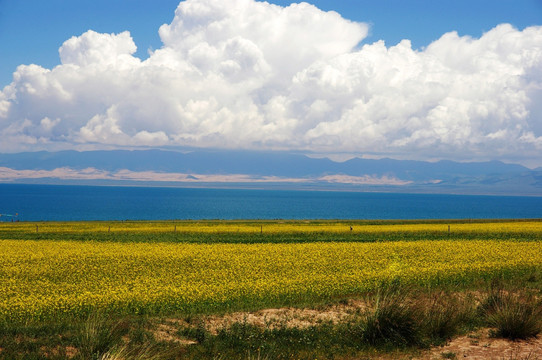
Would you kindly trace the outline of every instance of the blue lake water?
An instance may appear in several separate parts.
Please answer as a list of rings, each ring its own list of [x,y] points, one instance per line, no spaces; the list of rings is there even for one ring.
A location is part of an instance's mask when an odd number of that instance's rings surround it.
[[[25,221],[125,220],[215,219],[411,219],[542,218],[542,197],[485,196],[425,194],[376,193],[313,191],[214,189],[196,189],[178,188],[44,185],[0,184],[0,214],[18,214],[18,220]],[[2,216],[0,221],[10,221],[10,217]]]

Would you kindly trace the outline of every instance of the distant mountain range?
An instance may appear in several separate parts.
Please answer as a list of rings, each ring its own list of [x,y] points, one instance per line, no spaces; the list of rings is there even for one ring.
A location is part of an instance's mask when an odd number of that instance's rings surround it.
[[[113,150],[109,151],[85,151],[35,152],[11,154],[0,154],[0,182],[25,183],[90,184],[238,187],[273,187],[315,189],[332,189],[366,191],[430,192],[442,193],[542,195],[542,167],[533,170],[517,164],[507,164],[497,161],[468,163],[448,161],[431,162],[384,159],[379,160],[355,158],[340,163],[326,158],[313,158],[302,154],[281,152],[229,151],[199,150],[184,152],[160,150]]]

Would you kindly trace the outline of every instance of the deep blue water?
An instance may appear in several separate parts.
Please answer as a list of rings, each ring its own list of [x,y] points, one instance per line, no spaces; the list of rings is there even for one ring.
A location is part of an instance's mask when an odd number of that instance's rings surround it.
[[[425,194],[374,193],[270,190],[212,189],[163,188],[147,187],[66,186],[41,185],[0,184],[0,214],[19,214],[18,219],[24,221],[121,220],[213,219],[463,219],[486,218],[542,218],[542,197],[486,196]],[[5,221],[11,219],[2,215],[1,220]]]

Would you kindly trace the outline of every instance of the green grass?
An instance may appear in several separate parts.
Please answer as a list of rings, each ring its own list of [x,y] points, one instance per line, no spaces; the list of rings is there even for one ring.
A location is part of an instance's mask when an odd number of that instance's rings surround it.
[[[518,300],[526,306],[537,307],[541,305],[533,294],[540,294],[542,284],[538,283],[535,289],[529,291],[522,288],[520,279],[505,280],[497,279],[507,299],[495,300],[501,295],[496,295],[490,284],[493,280],[479,285],[480,305],[468,298],[469,291],[460,288],[450,292],[416,287],[405,287],[394,284],[387,284],[359,299],[367,305],[336,324],[325,321],[305,327],[290,327],[285,323],[266,323],[262,326],[257,326],[244,320],[238,321],[213,333],[206,327],[207,315],[171,315],[168,321],[162,318],[135,316],[124,317],[100,314],[92,314],[84,320],[67,322],[29,323],[24,325],[4,324],[0,336],[0,359],[62,359],[69,358],[85,360],[96,359],[165,359],[213,359],[344,359],[371,358],[379,354],[400,354],[405,357],[419,353],[430,346],[442,344],[454,336],[486,325],[491,318],[509,299]],[[164,338],[157,335],[161,324],[169,324],[171,338]],[[178,339],[191,340],[194,344],[188,345],[179,343]],[[324,309],[330,304],[317,306],[313,305],[313,309]],[[505,333],[496,332],[494,336],[511,337]],[[337,299],[335,305],[348,302]]]
[[[247,308],[216,308],[212,312],[209,306],[201,306],[205,311],[168,314],[174,319],[191,319],[179,324],[173,334],[177,339],[164,339],[157,336],[157,329],[163,320],[145,315],[91,314],[86,318],[69,321],[58,319],[45,322],[7,323],[0,324],[0,359],[62,359],[71,358],[76,360],[151,359],[336,359],[373,358],[375,354],[387,353],[416,354],[432,345],[440,345],[457,335],[480,327],[493,326],[495,336],[513,339],[529,338],[541,332],[542,307],[539,298],[542,291],[542,274],[538,268],[527,271],[504,271],[499,278],[480,278],[474,282],[446,281],[427,284],[423,287],[401,287],[394,284],[384,284],[369,294],[356,294],[369,305],[365,310],[354,313],[347,319],[337,324],[325,322],[304,328],[257,326],[241,321],[214,334],[205,328],[204,323],[207,315],[240,310],[258,310],[258,304]],[[455,239],[541,241],[540,234],[529,232],[502,233],[497,231],[479,232],[434,231],[430,232],[331,233],[327,232],[253,233],[210,233],[154,232],[141,233],[96,231],[77,233],[54,231],[49,232],[45,222],[38,233],[0,230],[0,238],[20,240],[53,240],[125,242],[220,243],[273,243],[405,241]],[[453,224],[462,223],[467,221],[443,220],[425,221],[344,221],[345,226],[382,225],[422,223]],[[343,297],[335,299],[300,298],[280,303],[291,306],[316,308],[347,300]],[[471,293],[482,293],[477,306]],[[178,339],[193,340],[194,344],[184,346]],[[267,221],[243,222],[243,224],[263,224],[264,228]],[[456,358],[454,353],[443,353],[442,358]],[[103,222],[114,227],[116,222]]]
[[[490,292],[482,307],[482,312],[486,317],[487,324],[492,327],[492,334],[496,337],[506,338],[512,340],[524,340],[535,337],[542,332],[542,302],[531,293],[520,292],[520,293],[503,290]]]

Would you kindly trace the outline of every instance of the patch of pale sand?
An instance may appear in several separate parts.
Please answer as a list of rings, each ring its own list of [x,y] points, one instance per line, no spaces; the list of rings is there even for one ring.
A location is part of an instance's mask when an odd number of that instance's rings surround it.
[[[154,332],[156,337],[165,340],[173,337],[178,339],[178,336],[173,335],[178,329],[183,328],[200,326],[204,326],[206,330],[215,335],[222,329],[228,328],[237,323],[251,325],[263,328],[275,329],[284,327],[293,328],[305,328],[326,323],[337,324],[351,315],[366,308],[366,303],[360,300],[352,299],[344,303],[328,306],[321,309],[288,308],[265,309],[252,312],[236,312],[231,314],[203,316],[195,323],[190,323],[185,320],[176,318],[169,318],[164,320],[159,323],[158,328]]]
[[[490,329],[484,329],[464,336],[458,337],[450,341],[444,346],[434,348],[416,359],[425,360],[444,359],[443,354],[455,355],[457,359],[482,360],[533,360],[542,359],[542,338],[539,337],[527,340],[517,341],[513,341],[490,337]]]
[[[65,355],[65,358],[70,359],[74,358],[78,353],[78,351],[75,347],[71,346],[63,347],[59,345],[56,346],[52,348],[48,348],[47,346],[41,346],[40,349],[44,358],[56,357],[60,356],[63,351]]]
[[[298,328],[302,329],[321,324],[337,324],[351,315],[356,312],[366,308],[366,304],[359,300],[348,300],[346,303],[333,305],[320,309],[288,308],[266,309],[253,312],[238,312],[221,316],[209,316],[205,317],[204,322],[206,329],[215,335],[221,329],[230,327],[236,323],[246,324],[264,328],[272,329],[285,327],[290,328]]]
[[[179,327],[175,326],[170,323],[162,323],[158,325],[157,329],[153,331],[154,336],[156,341],[162,342],[176,342],[182,345],[189,345],[196,344],[196,341],[183,338],[178,335],[178,331]]]
[[[71,359],[71,358],[75,357],[78,353],[78,349],[72,346],[67,346],[65,350],[66,356]]]

